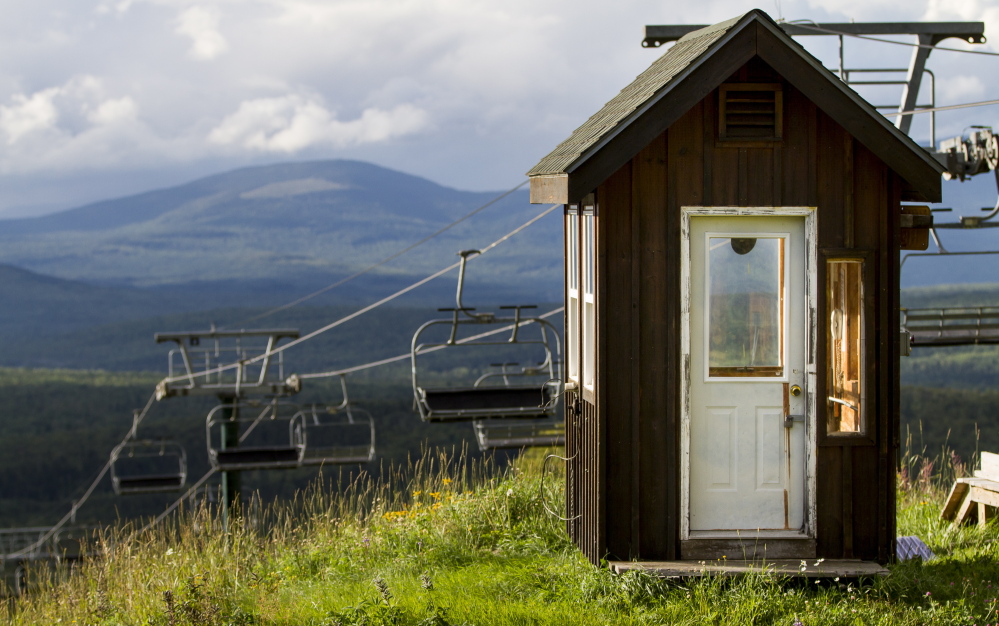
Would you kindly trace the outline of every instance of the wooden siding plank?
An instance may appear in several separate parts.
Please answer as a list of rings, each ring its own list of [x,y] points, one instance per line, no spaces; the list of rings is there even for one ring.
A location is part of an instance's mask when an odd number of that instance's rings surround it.
[[[817,478],[816,482],[817,494],[817,556],[824,558],[841,558],[843,551],[842,458],[843,447],[818,447],[817,452]]]
[[[736,206],[740,205],[739,198],[740,179],[739,172],[739,148],[716,147],[712,152],[712,161],[713,169],[711,179],[710,197],[712,198],[712,206]],[[693,203],[684,202],[683,205]]]
[[[667,222],[670,218],[667,208],[667,136],[664,132],[636,158],[635,173],[636,186],[643,191],[635,197],[635,210],[640,215],[634,235],[638,244],[634,251],[636,267],[640,268],[638,285],[642,297],[635,301],[638,321],[636,352],[638,363],[635,389],[638,424],[637,446],[639,485],[638,547],[642,558],[667,558],[671,541],[667,535],[669,517],[667,490],[673,481],[667,468],[669,459],[676,458],[667,451],[667,422],[666,409],[669,399],[666,375],[668,346],[667,341],[669,325],[664,311],[668,310],[667,283]],[[696,123],[684,134],[699,158],[700,123]],[[699,117],[700,107],[695,107],[684,119]]]
[[[853,516],[853,551],[856,558],[882,561],[879,551],[880,543],[886,539],[881,535],[884,521],[878,450],[873,446],[851,446],[854,479],[852,488]],[[887,539],[893,546],[894,536]]]
[[[815,206],[815,153],[812,148],[815,140],[816,122],[816,110],[813,103],[805,98],[799,91],[789,86],[785,91],[786,116],[791,120],[786,126],[782,152],[784,158],[783,199],[789,206]]]
[[[780,201],[774,192],[776,187],[774,180],[774,148],[754,148],[747,150],[746,159],[747,183],[744,193],[746,206],[780,206]]]
[[[845,165],[843,151],[846,144],[844,137],[846,133],[836,122],[820,111],[817,117],[817,182],[819,222],[819,248],[843,248],[843,215],[845,203],[844,186]]]
[[[598,331],[600,338],[598,357],[598,372],[606,373],[600,379],[598,396],[599,418],[606,433],[606,481],[601,490],[605,500],[607,551],[618,558],[627,559],[634,557],[633,507],[637,496],[633,463],[636,456],[634,419],[636,411],[632,401],[632,377],[626,374],[632,368],[632,326],[638,322],[634,319],[632,301],[632,223],[636,216],[635,204],[640,191],[634,182],[639,161],[637,157],[611,177],[601,188],[604,194],[600,208],[601,261],[597,292],[599,304]]]
[[[710,197],[712,205],[725,204],[729,194],[737,191],[735,185],[730,185],[723,195],[714,192],[720,183],[719,172],[726,176],[738,176],[735,167],[725,167],[732,159],[718,158],[724,156],[737,158],[737,151],[731,149],[719,150],[715,148],[713,127],[714,113],[712,104],[715,94],[706,98],[707,104],[696,110],[692,109],[682,121],[670,128],[668,135],[668,183],[666,193],[668,216],[666,223],[666,271],[664,288],[666,329],[666,367],[663,391],[666,395],[665,408],[665,442],[663,471],[673,477],[666,485],[666,510],[668,514],[666,528],[666,558],[678,558],[680,554],[680,426],[682,413],[680,387],[683,383],[680,338],[681,279],[680,210],[682,206],[704,206]],[[702,130],[699,144],[694,134],[689,134],[699,114],[703,129],[711,126],[711,130]],[[695,173],[705,171],[704,167],[699,167],[698,158],[711,165],[711,170],[698,180]]]

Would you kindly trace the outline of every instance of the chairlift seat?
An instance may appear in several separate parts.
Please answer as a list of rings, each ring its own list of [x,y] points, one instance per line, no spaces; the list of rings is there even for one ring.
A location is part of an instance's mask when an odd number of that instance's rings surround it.
[[[481,451],[496,449],[515,449],[531,447],[552,447],[565,445],[565,429],[563,421],[554,421],[550,419],[536,419],[532,420],[477,420],[474,425],[477,442]]]
[[[309,448],[307,456],[303,458],[302,465],[310,465],[357,464],[370,462],[373,457],[373,446],[347,446],[324,448]]]
[[[211,454],[213,466],[219,471],[262,469],[279,469],[300,467],[304,450],[304,446],[284,446],[282,447],[242,447],[224,450],[213,450]]]
[[[186,476],[182,474],[165,474],[161,475],[135,476],[131,477],[117,477],[116,482],[116,492],[120,494],[129,494],[180,491],[186,483]]]
[[[117,495],[126,495],[178,491],[184,488],[187,477],[186,453],[181,445],[176,442],[167,440],[130,440],[120,445],[112,452],[110,469],[113,489]]]
[[[544,385],[524,386],[441,388],[421,389],[421,397],[426,413],[425,421],[468,420],[482,418],[507,418],[544,417],[554,413],[554,406],[549,407],[549,389]]]

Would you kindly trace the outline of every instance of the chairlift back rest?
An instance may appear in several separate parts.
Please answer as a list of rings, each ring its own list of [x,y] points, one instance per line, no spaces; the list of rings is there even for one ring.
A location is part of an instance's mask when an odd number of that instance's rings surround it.
[[[999,343],[999,307],[964,307],[948,309],[912,309],[904,312],[904,327],[913,335],[912,346],[951,346]]]

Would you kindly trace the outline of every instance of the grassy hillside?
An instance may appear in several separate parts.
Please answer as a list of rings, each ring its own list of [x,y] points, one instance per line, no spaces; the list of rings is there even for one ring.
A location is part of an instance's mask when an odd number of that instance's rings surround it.
[[[22,600],[8,600],[0,617],[10,624],[294,625],[305,626],[359,625],[652,624],[893,624],[990,624],[999,618],[999,525],[951,530],[937,518],[944,491],[937,482],[904,483],[899,495],[900,533],[920,535],[938,556],[928,563],[908,562],[892,566],[890,575],[882,579],[801,581],[761,574],[734,579],[710,578],[665,582],[643,574],[615,575],[587,564],[566,538],[560,520],[545,512],[544,503],[555,505],[561,498],[561,477],[550,475],[543,484],[537,454],[506,470],[433,455],[382,482],[363,478],[337,494],[318,486],[296,502],[266,512],[267,524],[242,525],[225,538],[210,510],[198,510],[146,534],[120,530],[102,545],[103,554],[62,576],[34,575],[36,591]]]

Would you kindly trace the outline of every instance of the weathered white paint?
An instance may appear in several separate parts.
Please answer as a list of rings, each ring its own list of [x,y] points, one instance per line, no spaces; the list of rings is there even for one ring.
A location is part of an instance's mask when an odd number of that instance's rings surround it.
[[[779,508],[781,528],[764,532],[776,532],[782,535],[814,537],[815,504],[815,468],[816,396],[815,337],[817,283],[817,262],[815,209],[810,207],[683,207],[681,218],[681,376],[681,539],[703,536],[704,528],[691,530],[691,417],[692,409],[691,386],[695,370],[700,381],[707,381],[707,372],[700,366],[704,359],[696,358],[699,367],[693,368],[691,337],[691,218],[701,216],[740,217],[803,217],[803,241],[799,238],[798,253],[788,253],[785,260],[804,270],[798,288],[802,311],[793,319],[785,315],[786,323],[794,323],[798,355],[786,361],[785,377],[780,380],[802,385],[806,392],[791,404],[792,413],[806,413],[804,428],[798,423],[791,431],[792,454],[802,461],[791,461],[799,467],[803,475],[788,477],[789,463],[780,469],[780,474],[775,474],[772,467],[754,467],[753,479],[763,488],[771,487],[775,478],[786,482],[790,478],[797,482],[800,493],[793,506],[798,513],[787,521],[793,528],[785,530],[783,501]],[[728,431],[726,447],[731,448],[740,444],[732,441],[733,432],[720,422],[730,410],[738,410],[737,403],[712,401],[711,415],[720,436]],[[758,429],[770,429],[778,413],[783,417],[782,396],[774,411],[772,399],[770,408],[752,409],[756,415],[750,422]],[[711,529],[712,537],[746,536],[761,525],[739,529]],[[774,443],[759,440],[754,434],[748,454],[764,453]],[[721,466],[709,468],[719,480],[739,470]],[[724,490],[724,481],[718,480],[716,487]],[[770,227],[757,230],[775,234]],[[791,260],[792,254],[797,254],[797,260]],[[738,508],[734,501],[729,508]],[[785,350],[792,344],[788,340]]]

